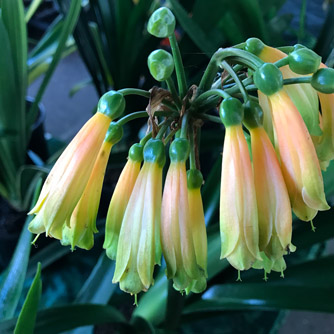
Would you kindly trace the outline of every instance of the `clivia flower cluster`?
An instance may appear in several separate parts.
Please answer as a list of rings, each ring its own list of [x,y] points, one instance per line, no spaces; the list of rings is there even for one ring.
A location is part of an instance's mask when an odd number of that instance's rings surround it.
[[[168,89],[154,88],[149,92],[137,89],[126,89],[106,93],[100,100],[97,113],[91,118],[72,141],[57,161],[45,182],[38,201],[30,213],[36,215],[28,227],[30,231],[37,234],[44,233],[58,239],[65,245],[89,249],[93,246],[96,221],[104,175],[111,148],[122,138],[122,126],[129,121],[142,117],[149,117],[150,125],[147,135],[130,148],[127,162],[120,176],[109,205],[106,222],[104,248],[109,258],[116,261],[113,283],[119,282],[121,289],[132,294],[147,290],[153,284],[154,268],[164,257],[167,278],[173,280],[174,288],[182,292],[201,292],[206,288],[207,270],[207,240],[201,192],[203,177],[199,167],[199,135],[201,124],[208,121],[224,124],[225,132],[221,177],[220,214],[221,259],[226,258],[233,267],[240,271],[253,268],[283,272],[286,266],[284,256],[295,249],[292,243],[292,211],[300,220],[311,221],[319,211],[329,209],[325,196],[321,169],[325,169],[334,157],[334,70],[326,67],[316,53],[300,45],[278,49],[264,45],[260,40],[252,38],[237,46],[218,50],[212,57],[198,87],[187,85],[180,52],[174,35],[175,17],[168,8],[163,7],[153,13],[148,23],[148,32],[159,38],[169,38],[172,54],[165,50],[154,50],[147,59],[150,72],[157,81],[165,83]],[[146,112],[137,112],[126,115],[115,122],[110,122],[121,116],[125,108],[125,97],[129,94],[137,94],[150,99]],[[165,179],[162,175],[169,146],[169,165]],[[175,69],[178,90],[173,79]],[[220,117],[212,114],[215,109]]]

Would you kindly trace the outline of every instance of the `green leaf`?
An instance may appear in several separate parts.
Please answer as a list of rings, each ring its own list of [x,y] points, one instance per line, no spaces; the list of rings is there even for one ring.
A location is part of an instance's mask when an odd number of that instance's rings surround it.
[[[22,292],[23,284],[25,279],[28,263],[31,245],[31,234],[28,230],[28,225],[32,219],[30,215],[26,220],[13,256],[2,281],[0,287],[0,319],[7,319],[13,317],[14,313],[19,301]],[[41,181],[37,184],[32,204],[36,204],[41,186]]]
[[[112,279],[114,274],[115,262],[110,260],[106,255],[105,251],[103,251],[91,273],[79,293],[76,299],[76,303],[90,303],[107,304],[117,286],[116,284],[111,284]]]
[[[69,93],[69,96],[72,97],[78,92],[84,88],[88,86],[93,84],[93,82],[91,78],[87,78],[75,84],[71,89]]]
[[[21,159],[24,160],[24,153],[26,146],[26,119],[25,102],[27,83],[27,36],[26,25],[24,15],[24,8],[22,0],[2,0],[1,15],[7,30],[11,47],[11,51],[15,74],[14,78],[16,87],[16,98],[18,102],[18,106],[16,118],[17,126],[19,130],[21,140],[18,144],[18,152],[21,152]]]
[[[61,58],[67,40],[69,36],[72,32],[77,22],[78,17],[80,13],[81,5],[81,0],[72,0],[68,13],[65,19],[61,33],[59,38],[58,45],[57,49],[54,55],[51,63],[46,73],[36,96],[33,104],[30,110],[28,124],[32,124],[34,119],[36,118],[37,113],[38,109],[38,105],[42,97],[56,67]]]
[[[28,9],[25,14],[25,22],[28,23],[31,18],[34,14],[42,2],[44,0],[33,0],[30,4],[30,5]]]
[[[193,313],[208,312],[219,312],[229,310],[267,310],[290,309],[329,312],[334,312],[334,302],[332,298],[328,298],[333,294],[334,284],[334,255],[323,258],[303,263],[299,265],[291,266],[285,271],[285,278],[270,278],[268,282],[256,282],[242,282],[238,283],[217,285],[212,287],[204,293],[201,300],[190,305],[184,310],[184,315],[189,315]]]
[[[37,313],[37,317],[34,334],[58,334],[81,326],[94,325],[106,323],[120,323],[126,325],[126,321],[123,315],[118,310],[111,306],[106,305],[88,304],[82,304],[78,305],[69,305],[42,310]],[[0,332],[3,334],[12,334],[16,319],[11,319],[0,323]]]
[[[201,51],[205,53],[209,58],[216,50],[216,46],[210,42],[210,41],[202,30],[200,26],[189,17],[187,12],[183,8],[176,0],[169,0],[172,10],[180,24],[184,30]]]
[[[34,334],[34,330],[38,306],[42,290],[41,271],[41,265],[42,264],[38,263],[37,270],[35,277],[29,290],[26,298],[18,318],[14,332],[14,334]]]

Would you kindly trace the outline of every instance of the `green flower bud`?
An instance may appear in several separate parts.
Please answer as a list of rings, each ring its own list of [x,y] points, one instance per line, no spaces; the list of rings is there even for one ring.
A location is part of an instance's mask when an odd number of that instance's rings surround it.
[[[263,111],[260,105],[256,102],[252,100],[249,100],[244,103],[244,122],[247,127],[247,128],[251,129],[252,128],[256,128],[263,125]]]
[[[330,68],[321,68],[312,76],[311,83],[312,87],[318,91],[322,93],[329,94],[334,93],[334,69]]]
[[[177,138],[171,143],[169,151],[170,158],[172,162],[182,162],[187,160],[189,155],[190,147],[189,142],[187,139],[183,138]]]
[[[153,12],[153,13],[149,19],[147,29],[150,34],[156,37],[163,38],[171,36],[174,32],[175,28],[175,22],[176,24],[175,18],[171,10],[166,7],[162,7]]]
[[[134,144],[130,147],[128,155],[129,159],[130,159],[135,162],[142,162],[143,158],[143,147],[141,144],[137,143],[135,144]]]
[[[271,95],[281,90],[283,86],[283,77],[281,71],[273,64],[269,63],[265,63],[255,71],[254,76],[254,83],[257,88],[266,95],[270,96]]]
[[[122,126],[121,126],[115,122],[111,122],[108,129],[104,140],[114,145],[120,141],[122,139],[123,135],[123,130]]]
[[[199,170],[195,169],[191,169],[187,171],[187,183],[188,189],[196,189],[201,187],[203,183],[203,178],[202,174]]]
[[[144,161],[153,162],[158,163],[160,167],[163,167],[165,163],[166,159],[165,154],[165,148],[163,142],[159,139],[151,139],[145,144],[143,153],[144,159]]]
[[[226,127],[234,125],[241,124],[243,119],[244,113],[243,106],[241,102],[237,99],[232,97],[225,99],[224,100],[220,105],[220,109],[219,111],[220,117],[223,123]]]
[[[318,55],[313,51],[307,48],[300,48],[290,53],[288,57],[289,65],[290,69],[295,73],[303,75],[316,72],[318,69],[321,62],[321,57]]]
[[[250,38],[246,40],[245,50],[251,53],[256,55],[260,54],[265,45],[260,39],[256,38]]]
[[[294,51],[299,50],[307,47],[303,46],[305,45],[299,44],[295,44],[294,47]]]
[[[174,63],[172,55],[166,51],[161,49],[153,51],[149,56],[148,59],[148,67],[151,74],[154,78],[155,80],[160,81],[164,81],[168,79],[172,74],[174,69]]]
[[[111,90],[103,95],[100,99],[98,105],[98,112],[105,114],[107,116],[113,120],[119,117],[123,114],[125,107],[125,101],[124,97],[121,93]]]

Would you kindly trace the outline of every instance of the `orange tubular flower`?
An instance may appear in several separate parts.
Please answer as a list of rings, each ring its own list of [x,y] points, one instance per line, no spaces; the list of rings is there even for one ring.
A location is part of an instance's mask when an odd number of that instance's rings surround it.
[[[97,158],[88,182],[82,195],[71,216],[69,224],[65,225],[63,231],[62,239],[61,241],[63,245],[71,245],[72,249],[76,246],[87,250],[93,247],[94,243],[94,236],[93,234],[98,232],[96,225],[96,219],[98,211],[102,188],[106,168],[112,146],[116,144],[121,138],[123,134],[122,128],[115,123],[111,123],[105,139],[102,145]]]
[[[256,102],[248,101],[245,105],[245,123],[250,132],[251,138],[251,144],[255,186],[258,212],[259,232],[259,245],[260,251],[264,251],[270,260],[275,260],[281,258],[285,252],[291,246],[292,218],[290,202],[288,193],[276,154],[271,142],[262,125],[262,111],[260,106]]]
[[[116,259],[117,248],[120,230],[125,211],[140,170],[141,163],[143,159],[143,149],[141,144],[135,144],[130,148],[128,160],[121,174],[114,191],[109,207],[107,215],[105,231],[105,240],[103,246],[106,251],[108,257],[113,260]]]
[[[221,103],[220,110],[220,115],[224,124],[226,129],[223,155],[221,185],[220,210],[221,252],[221,258],[227,258],[231,265],[239,270],[248,270],[257,259],[261,261],[259,250],[259,241],[258,218],[256,198],[253,174],[247,143],[243,132],[241,123],[243,116],[243,109],[239,100],[232,98],[228,98]]]
[[[38,200],[35,206],[28,214],[36,214],[36,216],[29,225],[29,230],[33,233],[39,234],[44,232],[48,235],[58,239],[62,239],[63,226],[69,221],[74,209],[79,201],[87,184],[110,123],[113,118],[117,117],[124,111],[125,103],[123,95],[114,91],[110,91],[103,96],[99,102],[98,111],[83,127],[67,147],[55,164],[47,178],[44,184]]]
[[[170,153],[171,163],[166,178],[163,195],[161,217],[161,240],[163,253],[167,266],[167,278],[173,280],[175,290],[190,292],[199,292],[204,290],[206,286],[205,274],[205,268],[201,267],[195,250],[194,239],[190,218],[189,209],[187,183],[187,178],[185,165],[189,152],[189,142],[185,139],[179,138],[174,140],[170,147]]]
[[[321,108],[321,126],[323,132],[321,136],[315,137],[312,138],[316,148],[317,154],[323,169],[326,170],[327,166],[330,161],[334,159],[334,94],[326,94],[318,92]],[[319,68],[326,68],[325,64],[321,64]]]
[[[319,136],[322,132],[320,127],[318,99],[317,94],[310,84],[303,83],[301,84],[287,85],[283,87],[284,90],[289,96],[295,105],[301,115],[307,127],[310,134]],[[258,54],[259,58],[268,63],[273,63],[287,56],[285,53],[275,48],[267,46],[264,46],[261,52]],[[294,78],[302,76],[295,73],[290,69],[288,65],[280,67],[284,79]]]
[[[301,220],[308,221],[314,218],[318,210],[327,210],[330,208],[327,203],[325,198],[323,181],[321,172],[315,149],[307,129],[300,114],[291,100],[284,90],[282,90],[268,97],[271,103],[273,120],[280,158],[282,171],[289,194],[292,207],[294,212]]]
[[[161,140],[156,139],[152,139],[144,146],[144,164],[138,176],[125,211],[119,236],[117,251],[115,272],[113,279],[113,283],[119,282],[120,288],[124,291],[135,295],[141,291],[146,291],[153,283],[153,274],[154,264],[160,264],[161,256],[160,235],[160,224],[162,181],[162,169],[165,163],[164,146]]]

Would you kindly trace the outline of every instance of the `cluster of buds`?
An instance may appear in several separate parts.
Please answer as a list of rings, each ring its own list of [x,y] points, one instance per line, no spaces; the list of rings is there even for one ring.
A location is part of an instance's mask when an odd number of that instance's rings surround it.
[[[122,138],[122,126],[127,122],[142,117],[149,117],[148,134],[130,148],[127,162],[121,174],[110,202],[106,222],[104,248],[109,258],[116,261],[113,283],[119,282],[121,289],[132,294],[147,290],[154,282],[154,268],[164,257],[167,278],[172,279],[175,290],[198,293],[206,289],[207,269],[207,240],[201,192],[203,178],[199,165],[199,133],[204,122],[211,121],[224,125],[225,131],[221,178],[220,213],[221,259],[225,258],[239,271],[251,268],[282,272],[286,267],[284,256],[295,249],[292,243],[292,211],[300,220],[311,221],[319,211],[329,209],[325,196],[321,169],[325,170],[334,156],[334,70],[326,67],[314,52],[300,45],[278,49],[272,48],[253,38],[232,48],[220,49],[213,55],[197,88],[187,84],[181,57],[174,33],[175,19],[171,11],[164,6],[153,13],[148,23],[148,32],[157,37],[169,39],[172,54],[165,50],[155,50],[148,56],[148,67],[153,77],[169,89],[155,88],[149,92],[137,89],[124,89],[118,92],[111,91],[101,98],[97,112],[72,141],[56,163],[45,182],[39,200],[30,214],[38,213],[29,226],[30,231],[37,234],[44,233],[60,240],[63,244],[89,249],[93,246],[93,235],[96,231],[96,220],[104,174],[111,148]],[[146,112],[137,112],[127,115],[115,122],[110,122],[121,115],[125,107],[124,95],[137,94],[150,99]],[[164,183],[163,171],[166,161],[166,150],[169,145],[169,166]],[[173,79],[175,71],[178,90]],[[211,114],[215,110],[220,116]]]

